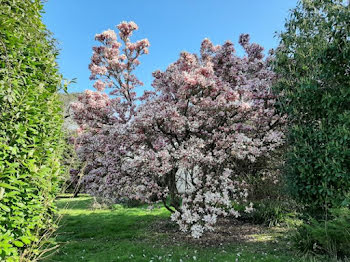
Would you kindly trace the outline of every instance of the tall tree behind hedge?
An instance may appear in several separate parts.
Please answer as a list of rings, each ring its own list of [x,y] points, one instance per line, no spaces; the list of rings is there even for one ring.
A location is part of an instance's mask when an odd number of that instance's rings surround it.
[[[324,210],[331,206],[335,207],[347,203],[347,199],[350,189],[350,36],[350,9],[348,1],[338,0],[304,0],[299,2],[297,7],[292,11],[284,32],[280,34],[281,44],[276,54],[276,71],[281,77],[276,89],[282,94],[281,109],[289,114],[290,118],[289,147],[286,170],[289,180],[290,189],[294,196],[312,210]]]
[[[41,20],[42,2],[38,0],[0,0],[0,260],[16,261],[21,257],[31,256],[28,251],[35,249],[40,236],[52,222],[54,210],[53,201],[57,188],[60,171],[60,166],[59,162],[62,148],[62,135],[61,131],[62,117],[57,91],[62,81],[55,61],[57,54],[53,41]]]

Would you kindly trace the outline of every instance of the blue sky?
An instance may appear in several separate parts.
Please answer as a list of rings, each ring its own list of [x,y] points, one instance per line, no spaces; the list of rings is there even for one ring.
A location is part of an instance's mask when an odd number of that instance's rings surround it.
[[[122,21],[135,21],[140,29],[134,33],[132,40],[138,40],[144,38],[148,38],[151,44],[148,55],[140,57],[141,64],[136,73],[140,80],[145,83],[144,88],[149,89],[152,82],[152,72],[157,69],[165,70],[168,65],[176,60],[181,51],[198,52],[202,40],[207,37],[215,44],[222,44],[227,40],[232,40],[237,48],[238,54],[242,54],[242,50],[238,47],[238,38],[241,33],[250,33],[252,41],[258,43],[264,47],[266,51],[277,46],[278,40],[275,36],[275,32],[283,30],[285,20],[288,16],[288,10],[296,6],[297,0],[181,0],[98,0],[49,0],[45,5],[44,22],[57,40],[61,51],[58,61],[61,73],[68,79],[77,78],[77,83],[69,87],[69,92],[80,92],[86,89],[92,89],[93,82],[89,80],[89,74],[88,66],[92,52],[92,47],[98,43],[94,40],[94,35],[108,29],[117,29],[114,27]]]

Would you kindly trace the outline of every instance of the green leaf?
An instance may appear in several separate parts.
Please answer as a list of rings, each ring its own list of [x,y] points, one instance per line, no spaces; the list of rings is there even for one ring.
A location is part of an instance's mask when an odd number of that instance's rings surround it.
[[[23,236],[22,238],[21,236],[21,240],[24,244],[28,245],[32,242],[31,241],[28,237]]]
[[[20,241],[15,240],[14,239],[13,244],[18,247],[22,247],[25,245]]]
[[[0,208],[7,212],[10,212],[11,210],[9,207],[1,203],[0,204]]]
[[[1,187],[14,190],[19,190],[19,188],[13,186],[5,183],[0,183],[0,187]]]

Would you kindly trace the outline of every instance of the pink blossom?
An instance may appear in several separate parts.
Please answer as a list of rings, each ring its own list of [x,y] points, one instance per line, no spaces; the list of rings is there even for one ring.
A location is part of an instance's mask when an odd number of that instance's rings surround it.
[[[117,27],[120,31],[119,33],[121,38],[124,39],[129,38],[134,30],[138,30],[138,27],[133,21],[129,22],[124,21],[117,25]]]
[[[91,68],[90,66],[91,74],[94,75],[105,75],[107,72],[107,68],[103,66],[98,66],[94,64],[92,64]]]
[[[117,39],[117,37],[115,31],[114,31],[110,29],[108,30],[107,30],[100,34],[96,34],[95,39],[95,40],[102,41],[116,41]]]
[[[97,80],[94,84],[94,88],[98,90],[98,91],[102,91],[104,90],[106,85],[103,81],[99,80]]]

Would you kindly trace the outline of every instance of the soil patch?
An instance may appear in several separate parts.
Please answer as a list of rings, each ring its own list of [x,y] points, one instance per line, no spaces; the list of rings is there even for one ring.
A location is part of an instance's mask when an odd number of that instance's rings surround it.
[[[162,234],[166,233],[168,237],[169,244],[175,245],[179,243],[184,243],[193,244],[201,246],[210,246],[215,247],[224,245],[232,243],[241,243],[250,242],[256,240],[256,235],[261,234],[268,233],[269,228],[260,225],[256,225],[240,221],[241,220],[226,218],[222,218],[218,220],[218,221],[213,232],[206,232],[201,238],[197,239],[192,238],[188,233],[181,232],[178,227],[177,224],[169,220],[160,220],[154,223],[150,228],[153,234]]]

